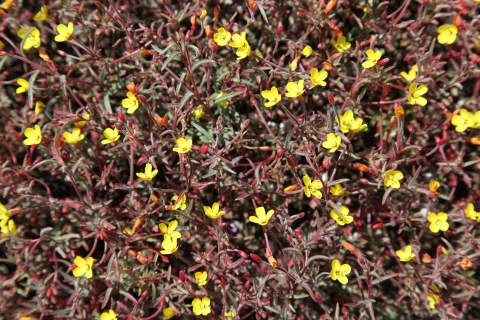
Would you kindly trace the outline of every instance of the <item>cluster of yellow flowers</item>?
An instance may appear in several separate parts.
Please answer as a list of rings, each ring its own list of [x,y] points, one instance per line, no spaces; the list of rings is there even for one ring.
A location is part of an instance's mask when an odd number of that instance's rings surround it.
[[[175,231],[178,225],[178,220],[174,220],[169,223],[168,228],[165,223],[160,223],[159,226],[160,230],[164,233],[164,239],[162,242],[162,247],[161,254],[166,255],[175,253],[178,249],[178,245],[177,240],[181,238],[181,234],[179,231]]]
[[[14,235],[18,235],[18,234],[14,220],[9,218],[11,217],[10,212],[1,202],[0,205],[0,221],[1,235],[2,237],[6,237],[10,236],[10,233]]]
[[[250,56],[251,52],[251,48],[246,38],[246,32],[242,32],[241,34],[232,34],[223,28],[219,28],[215,34],[214,34],[213,38],[216,44],[220,46],[226,46],[227,44],[231,47],[237,49],[236,53],[237,57],[237,60],[245,59],[246,57]]]
[[[39,48],[41,44],[40,33],[39,29],[35,27],[31,27],[25,28],[21,27],[17,32],[17,36],[23,40],[23,50],[29,50],[32,48]],[[69,22],[68,25],[60,24],[56,27],[58,33],[55,37],[55,41],[60,42],[64,42],[69,40],[74,31],[74,26],[72,22]],[[44,4],[39,12],[33,17],[33,20],[38,21],[49,21],[48,10]]]
[[[454,115],[451,119],[451,124],[455,126],[455,130],[458,132],[463,132],[468,128],[478,128],[480,125],[480,111],[478,111],[474,114],[465,109],[460,109],[459,114]]]

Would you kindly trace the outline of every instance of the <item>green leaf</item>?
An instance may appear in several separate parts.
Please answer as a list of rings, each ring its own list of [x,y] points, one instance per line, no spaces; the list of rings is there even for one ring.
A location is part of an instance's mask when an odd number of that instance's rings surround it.
[[[108,92],[104,97],[103,99],[104,103],[105,110],[109,112],[109,113],[113,113],[113,111],[111,107],[109,96]]]
[[[266,14],[265,10],[260,6],[258,6],[258,7],[263,18],[267,24],[268,26],[269,24],[269,22],[267,17]]]
[[[200,132],[205,136],[207,137],[209,141],[213,144],[215,143],[215,140],[211,134],[206,130],[198,124],[193,122],[191,124]]]
[[[189,45],[188,48],[192,49],[195,52],[196,56],[195,54],[194,58],[198,58],[200,56],[200,52],[198,48],[197,47],[193,45]]]
[[[182,109],[184,105],[185,105],[189,98],[190,99],[193,95],[194,93],[190,91],[189,91],[185,93],[181,101],[180,100],[179,108]]]
[[[200,66],[204,64],[211,63],[218,63],[214,60],[210,59],[204,59],[202,60],[201,60],[195,63],[192,68],[192,72]]]
[[[202,179],[203,179],[216,175],[218,172],[218,170],[214,170],[210,172],[209,173],[203,176],[202,175]]]
[[[162,66],[161,70],[164,70],[167,66],[170,61],[171,63],[171,59],[172,61],[176,56],[180,54],[181,53],[177,51],[177,52],[172,53],[164,62],[163,67]]]
[[[33,108],[33,89],[34,83],[39,73],[38,69],[37,71],[32,74],[29,79],[28,97],[30,108]]]
[[[166,52],[171,48],[177,44],[173,43],[171,44],[165,48],[163,50],[154,45],[152,45],[152,48],[156,51],[161,55],[165,55]]]

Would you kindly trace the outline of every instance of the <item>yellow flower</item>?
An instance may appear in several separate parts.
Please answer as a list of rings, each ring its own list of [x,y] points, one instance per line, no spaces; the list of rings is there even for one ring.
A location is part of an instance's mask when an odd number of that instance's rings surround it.
[[[448,218],[448,214],[444,212],[440,212],[437,214],[430,212],[428,216],[427,215],[427,219],[430,223],[429,229],[433,232],[436,233],[441,230],[442,231],[447,231],[449,228],[449,223],[447,222]]]
[[[211,206],[213,207],[205,206],[203,208],[206,216],[212,219],[217,219],[226,213],[223,211],[219,211],[219,204],[220,203],[216,202]]]
[[[119,133],[117,128],[110,129],[112,128],[106,128],[103,132],[103,134],[105,138],[101,143],[104,144],[108,144],[117,141],[120,137]]]
[[[26,50],[30,50],[33,46],[33,48],[37,48],[41,46],[40,32],[37,28],[33,27],[29,27],[28,29],[26,28],[20,28],[17,32],[17,36],[23,39],[27,33],[31,30],[31,31],[28,36],[25,40],[23,45],[23,49]]]
[[[303,55],[308,58],[313,52],[313,48],[312,50],[311,46],[307,45],[303,48],[302,53]]]
[[[195,273],[195,277],[196,281],[199,286],[203,286],[207,284],[207,281],[208,275],[206,271],[202,271],[204,272],[197,272]]]
[[[14,0],[5,0],[5,2],[0,5],[0,8],[7,10],[10,8],[13,3]]]
[[[347,50],[351,47],[351,45],[350,43],[346,41],[346,37],[344,36],[340,36],[337,40],[333,39],[332,38],[331,42],[334,46],[339,52],[343,52]]]
[[[138,177],[145,180],[149,182],[157,175],[158,171],[157,169],[156,169],[152,171],[152,164],[148,163],[147,163],[145,167],[145,169],[144,173],[136,173],[137,177]]]
[[[409,81],[413,81],[417,76],[418,69],[417,65],[413,65],[411,69],[409,70],[408,74],[405,72],[401,72],[400,75],[405,78],[405,79]]]
[[[318,69],[317,68],[313,68],[310,72],[312,87],[319,86],[326,86],[327,84],[324,80],[327,78],[328,74],[329,73],[325,70],[318,71]]]
[[[81,129],[79,128],[73,128],[71,133],[69,132],[65,132],[63,133],[63,137],[67,143],[71,144],[75,144],[79,142],[84,139],[84,134],[81,134]]]
[[[0,50],[3,50],[5,45],[4,44],[1,40],[0,42]],[[3,56],[0,56],[1,59]]]
[[[250,216],[249,219],[250,222],[256,223],[260,225],[265,226],[267,225],[270,219],[273,215],[274,214],[274,210],[269,210],[268,213],[265,213],[265,209],[262,205],[262,207],[257,207],[256,210],[256,216]]]
[[[455,131],[459,132],[463,132],[468,128],[473,126],[475,121],[472,113],[465,109],[461,109],[459,113],[459,114],[454,115],[451,120],[452,125],[456,126]]]
[[[382,54],[380,50],[377,50],[375,51],[371,49],[369,49],[366,51],[367,61],[366,61],[362,63],[362,67],[366,68],[371,68],[375,66],[381,58]]]
[[[410,104],[418,104],[424,107],[427,103],[427,99],[421,96],[424,95],[428,90],[428,89],[425,85],[417,86],[417,84],[411,84],[409,88],[409,91],[408,100]]]
[[[116,313],[115,314],[114,310],[111,309],[107,312],[103,312],[100,317],[100,320],[117,320]]]
[[[85,120],[83,121],[79,121],[75,123],[75,126],[78,128],[82,129],[86,124],[89,119],[90,121],[90,114],[85,112],[80,116]]]
[[[227,100],[223,100],[217,103],[221,105],[219,106],[226,107],[227,107],[229,103]],[[225,95],[225,93],[223,92],[220,93],[214,98],[217,99]]]
[[[200,107],[198,108],[194,111],[194,114],[195,118],[199,119],[205,117],[206,117],[206,115],[203,109],[203,108]]]
[[[6,219],[0,221],[1,235],[6,237],[10,236],[10,232],[12,235],[18,236],[18,234],[14,220],[10,219],[11,220]]]
[[[171,254],[177,251],[178,248],[177,239],[178,238],[164,237],[162,244],[163,251],[162,249],[160,252],[162,255],[166,255]]]
[[[178,138],[176,141],[178,147],[174,147],[173,150],[174,151],[182,154],[187,153],[191,150],[192,143],[192,139],[189,139],[187,140],[183,138]]]
[[[300,57],[298,57],[294,59],[289,66],[289,68],[292,72],[296,70],[298,65],[298,61]]]
[[[251,52],[251,48],[248,42],[246,40],[244,44],[244,45],[238,48],[236,52],[237,58],[237,60],[240,60],[250,56]]]
[[[17,94],[20,94],[28,91],[29,87],[29,83],[28,81],[21,78],[18,78],[17,81],[17,83],[20,87],[17,88],[16,91]]]
[[[346,206],[342,206],[339,208],[341,212],[340,214],[337,210],[333,209],[330,212],[330,217],[333,219],[341,226],[348,224],[350,224],[354,219],[353,217],[348,215],[349,214],[349,210]]]
[[[85,259],[79,256],[76,256],[74,260],[74,265],[75,263],[76,267],[73,271],[73,275],[76,277],[80,277],[84,275],[87,279],[92,278],[93,274],[93,272],[92,268],[94,260],[92,257],[87,257],[89,258]]]
[[[268,102],[265,102],[265,107],[269,108],[275,105],[279,102],[281,101],[281,95],[278,91],[278,89],[274,86],[272,86],[270,90],[263,90],[261,93],[262,97],[266,100],[268,100]]]
[[[342,196],[344,194],[344,190],[342,186],[340,184],[336,184],[330,188],[330,193],[334,196]]]
[[[435,180],[429,183],[429,189],[432,193],[437,194],[439,194],[439,192],[437,192],[437,190],[440,186],[440,182],[439,182]]]
[[[20,317],[19,320],[37,320],[37,318],[33,317]]]
[[[70,39],[71,35],[72,35],[74,30],[74,26],[72,22],[70,22],[69,21],[68,26],[61,24],[60,23],[57,27],[57,30],[59,34],[55,37],[55,41],[58,42],[64,42]]]
[[[41,113],[43,112],[45,105],[42,101],[37,101],[35,105],[35,112],[34,110],[35,116],[37,116]]]
[[[401,171],[397,170],[389,169],[385,174],[384,181],[384,185],[387,187],[391,187],[395,189],[399,189],[400,188],[400,184],[399,180],[403,179],[404,177],[403,173]]]
[[[139,105],[139,103],[136,97],[131,91],[127,92],[127,98],[123,99],[122,102],[122,106],[127,109],[128,109],[127,112],[128,114],[132,114],[138,109]]]
[[[452,24],[453,25],[444,24],[438,28],[438,32],[439,34],[437,38],[438,39],[438,43],[443,44],[452,44],[455,42],[458,31],[457,27],[456,26]]]
[[[341,129],[342,133],[348,133],[350,129],[351,130],[355,130],[359,129],[360,126],[358,122],[354,119],[354,115],[352,111],[351,110],[347,110],[343,115],[339,115],[339,117],[335,117],[340,126],[340,131]]]
[[[42,139],[42,135],[40,127],[37,125],[35,125],[34,128],[27,128],[24,133],[24,135],[28,138],[24,140],[24,144],[28,146],[33,144],[37,145],[41,143]]]
[[[400,250],[398,250],[397,249],[396,254],[400,260],[400,261],[405,262],[407,262],[414,258],[416,256],[415,253],[412,253],[412,247],[409,245],[405,247],[404,251]]]
[[[346,264],[340,265],[340,261],[336,259],[332,261],[332,266],[331,264],[332,270],[330,271],[330,275],[333,281],[337,280],[342,284],[347,284],[348,280],[347,275],[351,273],[351,269],[350,265]]]
[[[358,124],[358,128],[354,129],[350,129],[350,133],[353,135],[358,133],[359,132],[363,131],[368,126],[365,124],[363,124],[363,119],[359,118],[356,118],[354,121]]]
[[[433,293],[433,292],[429,292],[428,295],[427,299],[429,304],[430,309],[434,309],[436,304],[439,304],[439,296]],[[429,287],[430,289],[435,291],[435,292],[439,292],[439,290],[437,286],[433,284],[430,286]]]
[[[231,310],[224,313],[226,314],[223,314],[227,317],[235,317],[235,312]]]
[[[473,116],[473,123],[471,127],[472,128],[478,128],[480,125],[480,111],[477,111]]]
[[[235,48],[239,48],[243,46],[247,42],[246,39],[246,32],[242,32],[242,34],[233,34],[232,36],[232,40],[229,44],[230,47]]]
[[[207,10],[203,9],[205,10],[202,10],[200,16],[198,17],[202,20],[206,17],[207,13]]]
[[[315,180],[312,182],[310,177],[307,174],[303,176],[304,187],[303,189],[306,196],[310,198],[311,195],[319,199],[321,199],[323,195],[321,191],[319,190],[323,188],[322,182],[319,180]]]
[[[33,18],[33,20],[38,21],[45,21],[49,19],[48,14],[48,10],[46,6],[44,5],[42,5],[40,12],[37,13]]]
[[[474,207],[473,203],[468,203],[464,211],[465,215],[469,218],[473,220],[478,220],[476,219],[480,218],[480,212],[476,212],[474,209]],[[1,215],[1,211],[0,213]]]
[[[336,151],[340,145],[341,143],[341,137],[339,136],[337,136],[333,133],[329,133],[327,136],[327,140],[322,142],[322,147],[327,149],[331,149],[329,151],[332,153]]]
[[[164,223],[160,223],[159,226],[160,230],[165,234],[165,237],[169,237],[178,239],[181,238],[181,234],[180,232],[175,230],[176,229],[178,225],[178,221],[176,220],[174,220],[170,222],[168,226]]]
[[[172,308],[168,307],[164,309],[163,310],[163,314],[165,318],[165,319],[169,319],[175,316],[176,314],[174,310]]]
[[[300,97],[304,92],[305,91],[304,86],[304,80],[302,79],[303,80],[299,80],[298,84],[294,82],[289,82],[286,86],[287,93],[284,95],[291,98]]]
[[[211,313],[210,304],[210,298],[206,297],[202,298],[204,299],[195,298],[192,302],[193,309],[193,313],[196,315],[203,315],[205,316]]]
[[[231,33],[227,31],[222,27],[223,28],[219,28],[217,32],[214,34],[213,38],[217,45],[222,46],[224,46],[230,41],[231,37]]]
[[[183,195],[178,204],[174,205],[172,205],[172,209],[170,210],[176,210],[180,209],[181,210],[185,210],[187,206],[186,203],[186,195]],[[178,197],[178,195],[174,195],[170,200],[177,201]]]
[[[1,202],[0,204],[0,220],[9,219],[10,217],[10,212]],[[473,205],[472,206],[473,208]]]

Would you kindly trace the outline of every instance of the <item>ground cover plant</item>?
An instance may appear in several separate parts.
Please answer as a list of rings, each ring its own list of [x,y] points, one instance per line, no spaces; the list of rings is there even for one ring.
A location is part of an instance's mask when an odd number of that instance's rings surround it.
[[[371,319],[478,319],[480,315],[479,237],[480,207],[480,110],[479,106],[480,0],[335,1],[311,0],[285,1],[254,0],[176,1],[171,0],[35,1],[4,0],[0,5],[0,229],[0,316],[4,319]]]

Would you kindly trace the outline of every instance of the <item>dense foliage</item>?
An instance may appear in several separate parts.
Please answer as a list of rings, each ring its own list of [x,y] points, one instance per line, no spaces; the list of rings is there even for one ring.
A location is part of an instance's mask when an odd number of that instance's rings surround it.
[[[4,0],[0,7],[0,165],[0,285],[0,314],[7,319],[162,319],[195,317],[209,319],[362,319],[480,319],[479,237],[480,207],[480,67],[480,0],[337,1],[311,0],[283,1],[256,0],[176,1],[170,0],[34,1]]]

